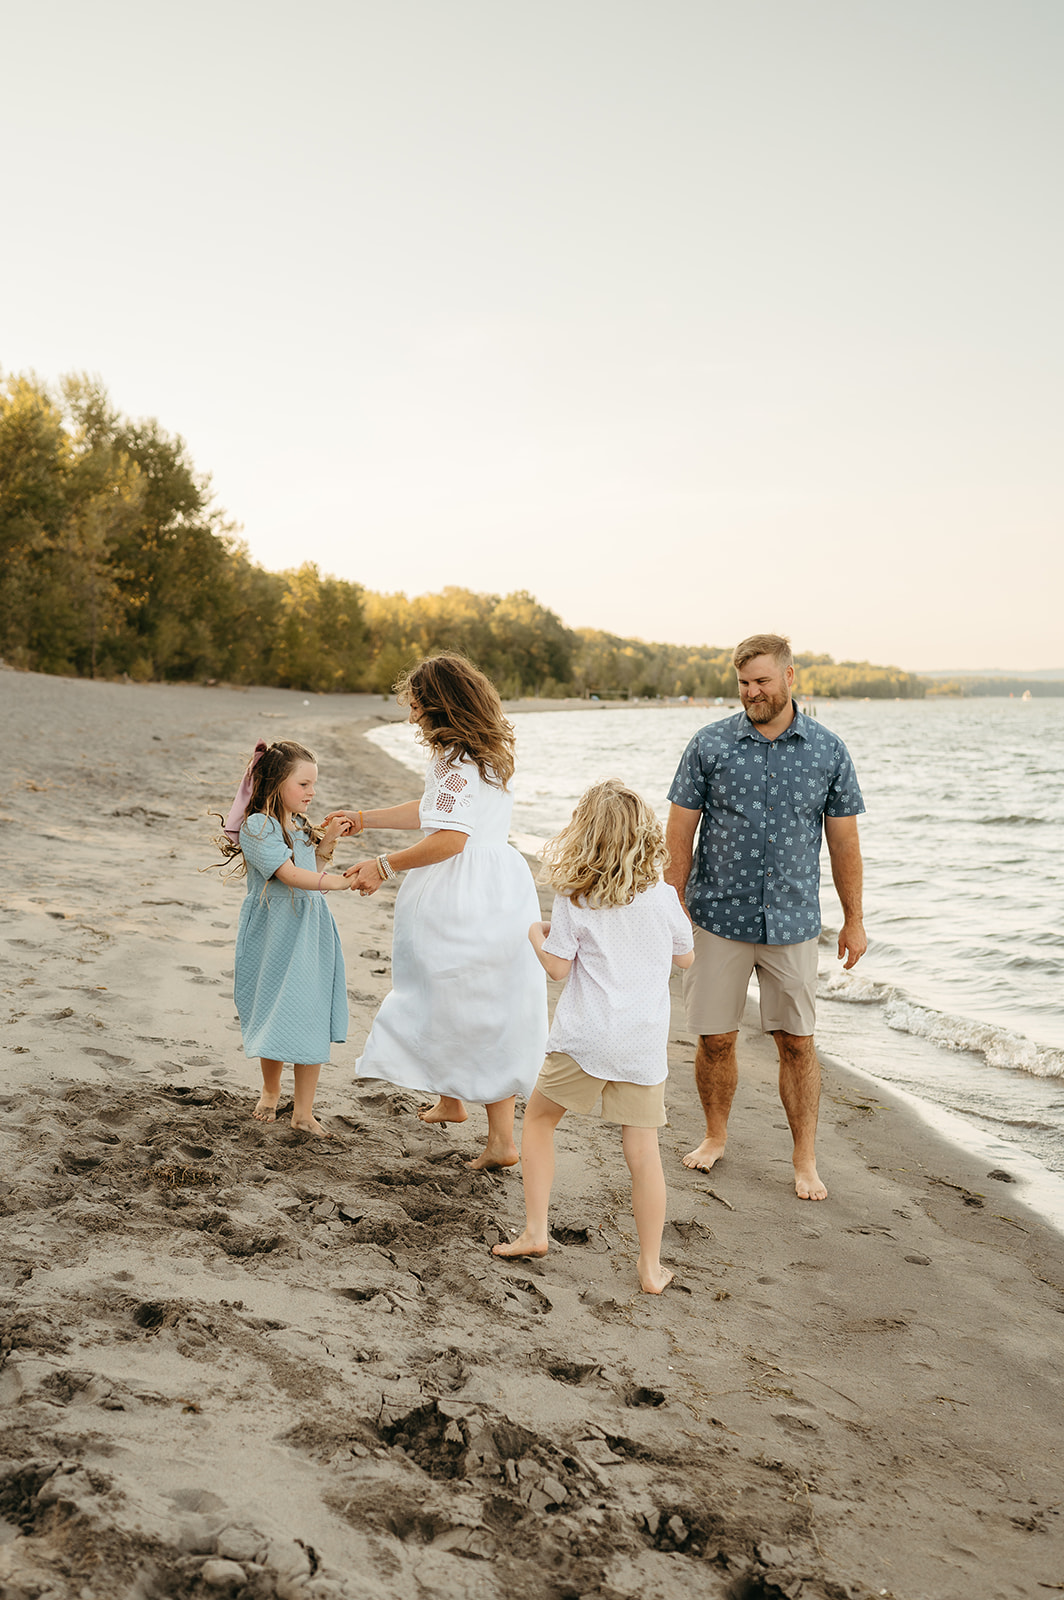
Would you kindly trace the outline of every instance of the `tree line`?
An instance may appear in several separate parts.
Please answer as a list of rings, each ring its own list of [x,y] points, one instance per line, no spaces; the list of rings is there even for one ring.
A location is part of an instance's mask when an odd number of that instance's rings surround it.
[[[463,652],[490,674],[504,696],[711,697],[735,695],[735,678],[729,649],[651,643],[590,629],[572,629],[525,591],[499,597],[453,586],[429,595],[380,594],[320,572],[311,561],[286,571],[268,571],[252,560],[232,521],[214,503],[209,478],[195,469],[182,438],[167,434],[155,420],[133,422],[117,413],[99,381],[75,374],[53,390],[33,376],[12,376],[0,383],[0,657],[16,667],[76,676],[269,685],[315,691],[388,691],[400,670],[423,654],[446,648]],[[920,697],[928,685],[898,668],[797,655],[797,691],[821,696]]]
[[[1044,697],[1059,697],[1064,695],[1064,680],[1011,677],[982,677],[965,675],[952,678],[937,678],[927,681],[926,692],[929,697],[1004,697],[1021,698],[1026,692],[1031,698]]]

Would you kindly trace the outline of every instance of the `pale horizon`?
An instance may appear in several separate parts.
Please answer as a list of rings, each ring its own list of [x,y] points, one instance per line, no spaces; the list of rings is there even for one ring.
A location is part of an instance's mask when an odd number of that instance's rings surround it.
[[[1064,11],[1054,0],[900,0],[888,9],[848,0],[768,0],[756,9],[718,0],[588,0],[579,9],[550,0],[531,10],[489,0],[316,3],[304,9],[196,0],[170,14],[107,0],[89,8],[61,0],[0,21],[6,83],[0,122],[12,159],[2,177],[6,246],[0,266],[0,370],[57,380],[72,370],[98,374],[117,409],[181,435],[259,563],[276,570],[306,561],[377,592],[528,591],[569,624],[662,643],[728,645],[756,630],[785,632],[799,649],[921,670],[910,662],[1004,660],[1008,672],[1056,670],[1064,578],[1064,497],[1059,462],[1064,359],[1064,226],[1059,209]]]

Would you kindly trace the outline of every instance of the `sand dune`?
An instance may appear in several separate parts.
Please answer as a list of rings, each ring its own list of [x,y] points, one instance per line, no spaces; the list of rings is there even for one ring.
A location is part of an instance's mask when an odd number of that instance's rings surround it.
[[[771,1046],[745,1029],[732,1146],[712,1177],[685,1172],[678,1158],[698,1134],[689,1040],[677,1007],[664,1153],[671,1200],[664,1252],[678,1280],[660,1301],[638,1294],[626,1178],[615,1133],[587,1118],[562,1122],[553,1251],[545,1260],[501,1263],[489,1253],[522,1219],[519,1178],[466,1171],[484,1126],[479,1111],[462,1128],[424,1128],[413,1096],[353,1079],[352,1065],[388,981],[391,894],[332,897],[347,956],[353,1030],[322,1076],[318,1111],[336,1137],[327,1144],[249,1118],[257,1069],[244,1059],[231,998],[233,933],[242,889],[211,871],[209,806],[225,810],[249,747],[260,734],[299,737],[319,754],[321,808],[410,798],[412,778],[359,736],[387,707],[372,698],[87,683],[0,673],[6,772],[0,811],[5,1079],[0,1090],[0,1196],[5,1246],[0,1274],[0,1600],[151,1600],[157,1596],[560,1600],[564,1597],[973,1600],[1042,1595],[1064,1584],[1061,1496],[1064,1242],[1023,1208],[1019,1187],[987,1171],[828,1063],[820,1154],[833,1195],[823,1206],[795,1202]]]

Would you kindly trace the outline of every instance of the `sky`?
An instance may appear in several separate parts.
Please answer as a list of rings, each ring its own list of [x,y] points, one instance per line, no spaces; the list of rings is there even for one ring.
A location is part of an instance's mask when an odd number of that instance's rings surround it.
[[[568,623],[646,639],[727,647],[752,631],[783,631],[799,649],[910,667],[1063,668],[1064,209],[1062,205],[1064,9],[1059,0],[433,0],[92,1],[37,7],[0,3],[0,371],[98,374],[119,411],[178,433],[258,562],[279,569],[306,562],[375,590],[426,593],[450,584],[496,593],[526,590]]]

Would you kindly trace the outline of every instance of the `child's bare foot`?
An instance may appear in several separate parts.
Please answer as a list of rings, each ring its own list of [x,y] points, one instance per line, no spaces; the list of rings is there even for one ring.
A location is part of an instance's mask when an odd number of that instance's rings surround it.
[[[672,1271],[664,1267],[658,1262],[651,1265],[638,1262],[637,1267],[642,1291],[651,1294],[661,1294],[673,1280],[675,1275]]]
[[[519,1159],[519,1153],[515,1143],[511,1140],[508,1144],[493,1145],[490,1141],[480,1155],[464,1164],[469,1170],[480,1171],[500,1170],[516,1165]]]
[[[492,1253],[496,1256],[508,1258],[515,1257],[544,1257],[548,1252],[548,1241],[534,1238],[527,1229],[515,1240],[509,1243],[500,1243],[493,1246]]]
[[[467,1120],[467,1112],[462,1101],[452,1097],[441,1096],[436,1104],[422,1107],[417,1112],[419,1119],[426,1123],[459,1123]]]
[[[252,1114],[255,1119],[267,1123],[272,1123],[276,1121],[276,1111],[281,1095],[269,1095],[264,1091],[253,1110]]]
[[[332,1133],[321,1125],[313,1115],[297,1118],[294,1112],[290,1123],[293,1129],[309,1133],[320,1138],[329,1138],[333,1137]]]

